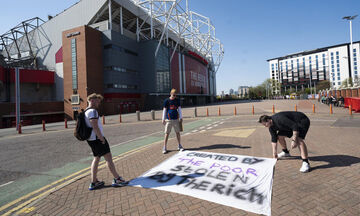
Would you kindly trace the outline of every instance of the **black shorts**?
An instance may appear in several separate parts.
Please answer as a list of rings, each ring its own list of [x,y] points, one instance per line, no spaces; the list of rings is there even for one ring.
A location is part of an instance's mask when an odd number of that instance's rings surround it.
[[[87,141],[92,150],[94,158],[95,157],[100,157],[110,152],[110,148],[107,140],[105,138],[105,144],[104,144],[98,139],[91,141]]]
[[[299,135],[298,137],[302,138],[300,139],[305,139],[307,133],[310,126],[310,120],[307,118],[305,118],[301,120],[299,124]],[[293,135],[293,131],[279,131],[278,134],[278,136],[285,136],[289,138],[291,138]]]

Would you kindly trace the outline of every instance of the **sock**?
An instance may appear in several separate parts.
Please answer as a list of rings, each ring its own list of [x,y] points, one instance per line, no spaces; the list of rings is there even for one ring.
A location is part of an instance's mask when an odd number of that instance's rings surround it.
[[[282,151],[288,154],[289,154],[289,151],[286,149],[282,149]]]
[[[304,163],[305,162],[308,163],[309,165],[309,163],[308,159],[302,159]]]

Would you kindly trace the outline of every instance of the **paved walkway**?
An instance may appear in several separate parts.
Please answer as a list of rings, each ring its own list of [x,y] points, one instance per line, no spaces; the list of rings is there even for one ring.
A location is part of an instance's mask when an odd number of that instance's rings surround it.
[[[307,137],[307,142],[312,172],[304,174],[299,172],[301,162],[298,150],[292,150],[291,154],[295,157],[285,160],[279,160],[276,165],[273,184],[272,215],[360,215],[360,143],[358,137],[360,130],[360,114],[349,115],[346,109],[334,108],[334,114],[329,114],[329,106],[316,103],[316,114],[312,113],[312,103],[308,101],[267,101],[254,103],[255,116],[251,114],[252,104],[236,104],[238,115],[233,116],[234,108],[233,104],[221,106],[222,117],[213,116],[218,110],[217,106],[210,107],[212,117],[202,118],[208,121],[184,133],[182,137],[182,142],[184,147],[191,150],[266,157],[271,157],[270,136],[267,129],[256,122],[260,113],[271,113],[273,103],[276,111],[295,110],[295,103],[298,110],[307,113],[311,120],[311,127]],[[89,179],[89,168],[66,179],[55,187],[43,190],[25,202],[21,202],[7,213],[22,215],[255,215],[244,211],[184,195],[162,191],[133,187],[112,188],[107,186],[101,189],[93,191],[88,191]],[[170,154],[162,155],[161,150],[161,141],[152,143],[123,154],[115,156],[115,165],[120,174],[128,180],[135,178],[170,157],[176,153],[176,142],[173,138],[169,143]],[[106,167],[102,166],[99,172],[99,178],[105,181],[106,185],[110,185],[112,177]],[[198,115],[206,116],[206,107],[198,108]],[[185,114],[188,118],[194,113],[190,108]]]

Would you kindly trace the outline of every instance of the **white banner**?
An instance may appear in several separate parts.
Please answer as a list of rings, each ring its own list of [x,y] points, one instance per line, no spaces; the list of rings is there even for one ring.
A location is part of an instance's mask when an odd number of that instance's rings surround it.
[[[228,206],[260,214],[271,215],[271,200],[273,172],[276,159],[226,154],[222,154],[207,152],[184,151],[178,153],[145,173],[141,176],[130,181],[129,185],[146,188],[150,188],[178,193],[195,197]]]

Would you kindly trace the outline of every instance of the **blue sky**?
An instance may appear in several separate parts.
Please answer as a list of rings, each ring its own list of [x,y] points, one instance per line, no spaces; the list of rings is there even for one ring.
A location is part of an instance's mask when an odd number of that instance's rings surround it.
[[[267,59],[297,52],[343,43],[349,42],[349,22],[341,19],[345,16],[360,14],[360,0],[232,0],[189,0],[189,9],[209,17],[216,28],[216,36],[224,43],[225,55],[217,75],[217,89],[218,93],[222,91],[228,92],[230,88],[236,89],[241,85],[255,86],[269,77]],[[18,0],[16,1],[8,1],[2,4],[0,34],[2,34],[22,21],[37,16],[47,21],[47,14],[56,15],[78,0],[59,1],[39,0]],[[353,21],[353,41],[360,40],[360,16]]]

